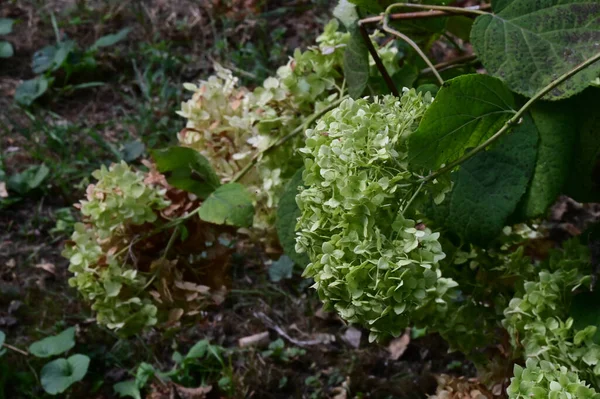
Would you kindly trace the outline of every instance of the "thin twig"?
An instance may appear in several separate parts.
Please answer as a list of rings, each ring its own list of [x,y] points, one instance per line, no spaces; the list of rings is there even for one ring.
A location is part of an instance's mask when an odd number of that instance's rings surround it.
[[[476,147],[459,159],[452,162],[440,169],[423,178],[422,181],[426,182],[436,178],[440,175],[451,170],[474,156],[478,153],[486,148],[493,143],[505,133],[509,131],[512,127],[519,124],[524,114],[533,104],[562,83],[583,69],[600,60],[600,53],[597,53],[596,55],[581,63],[572,69],[562,75],[543,88],[528,101],[509,119],[505,122],[501,129],[484,142]]]
[[[176,237],[179,231],[180,224],[179,224],[175,226],[175,227],[168,242],[164,252],[161,258],[166,259],[168,255],[168,253],[172,247],[176,239]]]
[[[487,5],[464,7],[465,8],[454,7],[452,12],[448,10],[444,11],[436,11],[414,12],[396,13],[388,15],[390,20],[410,20],[431,18],[456,14],[461,14],[465,15],[473,14],[473,11],[484,11],[492,8],[488,3]],[[383,19],[383,15],[379,15],[362,19],[358,22],[364,25],[375,24],[380,23]],[[416,5],[426,9],[432,10],[432,6]],[[407,6],[407,4],[400,4],[403,6]]]
[[[367,47],[369,52],[374,60],[376,65],[386,84],[394,96],[399,97],[400,95],[391,77],[387,71],[373,44],[371,39],[365,27],[359,21],[358,28],[365,43]]]
[[[440,72],[454,66],[461,64],[470,62],[477,59],[476,55],[472,54],[470,55],[462,56],[451,60],[439,63],[434,65],[436,70]],[[432,68],[425,68],[420,71],[421,75],[427,74],[432,72]]]
[[[252,167],[256,165],[259,159],[264,155],[279,147],[305,130],[317,119],[329,111],[340,105],[342,101],[348,98],[346,95],[323,109],[315,113],[301,125],[296,128],[290,133],[269,146],[263,151],[256,153],[251,160],[230,182],[237,182],[245,176]]]
[[[441,86],[444,82],[441,76],[427,56],[420,48],[411,38],[404,34],[390,27],[389,26],[389,12],[396,3],[387,8],[384,14],[383,23],[383,30],[391,34],[400,38],[410,45],[414,49],[430,68],[440,84]]]
[[[300,347],[304,347],[322,344],[324,341],[316,339],[318,340],[301,341],[293,338],[286,333],[282,328],[275,324],[275,322],[262,312],[255,312],[254,316],[262,321],[265,326],[277,332],[281,336],[293,344]]]
[[[13,346],[5,343],[3,343],[2,346],[4,346],[6,348],[21,354],[28,357],[29,353]]]
[[[410,8],[422,9],[426,10],[443,11],[452,14],[469,14],[482,15],[489,14],[489,12],[483,10],[479,7],[458,7],[438,5],[415,4],[413,3],[396,3],[389,6],[387,11],[393,8],[405,7]]]

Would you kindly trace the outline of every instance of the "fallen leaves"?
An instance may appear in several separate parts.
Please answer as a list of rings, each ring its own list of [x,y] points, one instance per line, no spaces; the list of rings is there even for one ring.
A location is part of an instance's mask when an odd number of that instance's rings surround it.
[[[238,345],[240,348],[255,347],[260,347],[267,346],[270,341],[269,336],[268,330],[260,333],[255,334],[238,339]]]
[[[392,340],[388,346],[389,358],[393,360],[397,360],[403,355],[407,348],[410,342],[410,331],[408,328],[403,335],[398,338]]]
[[[429,399],[486,399],[495,397],[477,378],[454,377],[443,374],[436,377],[438,385],[435,395],[429,396]]]
[[[35,265],[35,268],[41,269],[45,271],[54,275],[56,275],[56,269],[55,264],[43,261],[42,262]]]
[[[362,335],[361,331],[351,326],[347,329],[346,330],[342,337],[342,340],[348,344],[351,348],[357,349],[360,347],[360,343]]]

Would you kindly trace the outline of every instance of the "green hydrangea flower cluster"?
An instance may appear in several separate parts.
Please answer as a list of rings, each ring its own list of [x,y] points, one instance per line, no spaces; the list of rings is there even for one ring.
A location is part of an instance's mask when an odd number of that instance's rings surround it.
[[[179,114],[188,119],[187,126],[177,137],[182,144],[194,148],[207,157],[224,183],[228,182],[249,163],[254,155],[263,151],[279,139],[286,136],[305,122],[308,117],[331,104],[346,94],[345,84],[342,70],[344,49],[349,39],[348,33],[338,31],[338,21],[332,20],[316,40],[317,44],[304,51],[297,49],[288,63],[278,69],[276,75],[266,79],[262,85],[251,91],[238,87],[238,81],[230,71],[216,65],[216,74],[198,85],[186,84],[186,88],[194,92],[190,100],[183,103]],[[255,172],[247,174],[242,181],[257,196],[255,226],[265,228],[272,224],[273,211],[285,184],[301,164],[301,160],[296,154],[296,149],[302,145],[302,136],[297,137],[261,158]],[[398,70],[396,59],[397,49],[389,43],[378,50],[390,74]],[[373,61],[373,74],[377,74]]]
[[[92,176],[98,180],[97,184],[89,185],[86,192],[87,200],[81,201],[81,213],[87,217],[97,230],[100,237],[105,238],[116,233],[130,223],[137,225],[154,222],[157,216],[155,211],[164,208],[169,205],[169,201],[164,198],[165,190],[160,190],[144,183],[144,174],[132,171],[123,160],[120,164],[114,164],[107,168],[103,165],[100,169],[93,172]]]
[[[522,291],[512,299],[504,312],[505,319],[501,322],[509,333],[515,348],[521,347],[525,358],[537,360],[552,359],[552,368],[567,367],[578,380],[573,382],[579,384],[579,376],[590,382],[600,375],[600,346],[592,341],[597,329],[593,325],[577,331],[573,326],[573,319],[568,316],[570,305],[571,293],[579,287],[585,287],[589,285],[590,260],[588,248],[574,239],[564,244],[562,250],[552,251],[548,260],[543,263],[536,280],[524,282]],[[521,394],[522,390],[520,387],[514,394]],[[566,392],[574,393],[570,387]],[[560,382],[561,386],[566,389],[566,385]],[[555,397],[568,397],[561,394]],[[541,373],[536,367],[535,372]],[[529,389],[529,385],[524,386]]]
[[[445,310],[448,290],[457,285],[454,281],[442,277],[438,262],[446,257],[438,240],[439,235],[423,225],[402,216],[418,185],[406,165],[406,139],[416,128],[420,119],[431,100],[431,96],[418,94],[413,90],[405,91],[401,98],[386,96],[370,102],[365,99],[347,99],[337,108],[324,115],[317,123],[315,128],[306,130],[306,147],[299,150],[305,156],[303,178],[306,187],[296,196],[301,213],[297,227],[297,251],[308,253],[311,262],[305,271],[304,275],[315,279],[314,285],[326,306],[333,308],[347,321],[369,326],[371,341],[388,335],[399,336],[409,323]]]
[[[514,366],[514,376],[511,380],[511,383],[507,390],[508,395],[510,399],[576,399],[600,398],[600,394],[590,387],[583,381],[581,381],[576,373],[569,370],[564,366],[559,366],[544,360],[540,361],[529,357],[526,362],[526,367],[524,368],[518,365]]]
[[[137,330],[156,323],[157,308],[152,303],[151,299],[141,296],[147,280],[138,273],[134,267],[126,262],[124,253],[130,244],[126,233],[131,226],[154,222],[157,218],[157,212],[168,206],[170,202],[164,198],[164,189],[160,189],[144,182],[144,175],[140,172],[134,172],[125,162],[95,171],[92,175],[99,181],[94,185],[89,185],[87,192],[87,200],[81,201],[81,209],[87,223],[77,223],[70,242],[62,253],[70,261],[69,271],[75,275],[69,281],[70,285],[77,288],[82,295],[92,303],[92,308],[97,314],[97,322],[112,329]]]

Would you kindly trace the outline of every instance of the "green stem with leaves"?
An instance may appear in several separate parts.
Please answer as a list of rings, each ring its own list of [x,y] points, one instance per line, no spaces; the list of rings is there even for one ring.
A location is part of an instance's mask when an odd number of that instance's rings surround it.
[[[511,128],[521,123],[524,115],[533,104],[555,88],[580,71],[600,60],[600,52],[592,57],[576,66],[553,81],[543,88],[524,104],[519,110],[515,112],[513,116],[507,120],[501,128],[488,139],[460,158],[439,169],[422,179],[423,182],[431,181],[442,174],[452,170],[492,144],[503,135],[511,130]]]

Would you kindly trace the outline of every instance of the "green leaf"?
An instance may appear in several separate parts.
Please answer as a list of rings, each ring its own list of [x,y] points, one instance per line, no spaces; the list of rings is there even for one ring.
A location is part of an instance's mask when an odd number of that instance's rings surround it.
[[[128,380],[114,384],[113,387],[114,392],[119,394],[120,397],[131,397],[135,399],[142,399],[140,390],[136,384],[136,380],[130,379],[132,380]]]
[[[188,351],[188,352],[185,357],[185,359],[195,359],[204,357],[210,344],[208,340],[204,339],[199,341]]]
[[[427,83],[422,85],[421,85],[416,88],[417,93],[423,93],[429,92],[435,99],[435,97],[439,91],[440,87],[435,84]]]
[[[75,42],[71,40],[65,41],[57,44],[55,53],[52,61],[51,70],[55,71],[62,67],[69,56],[75,48]]]
[[[268,273],[269,277],[272,282],[278,282],[284,279],[291,279],[294,266],[294,261],[287,256],[283,254],[277,261],[273,262],[269,268]]]
[[[364,41],[359,28],[356,26],[350,30],[351,36],[344,52],[343,61],[344,76],[348,85],[348,93],[353,98],[359,98],[366,88],[369,78],[369,55],[367,46]]]
[[[0,330],[0,358],[6,351],[7,350],[3,349],[3,345],[5,341],[5,337],[6,337],[4,332]]]
[[[45,338],[39,341],[32,343],[29,347],[29,352],[36,357],[43,358],[49,357],[61,354],[71,349],[75,346],[75,327],[70,327],[57,335]]]
[[[131,30],[131,28],[125,28],[114,34],[110,34],[102,37],[97,40],[90,48],[90,50],[95,50],[101,47],[106,47],[111,46],[125,39]]]
[[[40,374],[42,387],[48,394],[55,395],[63,392],[67,389],[74,383],[83,379],[87,372],[90,360],[88,356],[76,354],[67,359],[61,358],[48,363],[43,367]]]
[[[218,177],[212,168],[209,161],[197,151],[193,149],[185,147],[171,147],[166,149],[151,151],[151,154],[156,163],[158,170],[166,176],[168,182],[173,186],[182,190],[196,194],[201,199],[207,198],[216,188],[220,186],[220,182]]]
[[[597,304],[600,303],[600,291],[597,287],[593,292],[583,292],[576,294],[573,298],[569,312],[569,316],[573,318],[573,326],[575,330],[582,330],[589,326],[596,326],[597,328],[593,340],[596,344],[600,344],[600,309]]]
[[[124,161],[129,163],[137,159],[142,156],[145,150],[145,144],[139,140],[135,140],[124,144],[123,148],[121,151],[121,156]]]
[[[22,105],[27,106],[31,105],[35,99],[39,98],[46,92],[51,81],[43,76],[39,76],[33,79],[27,80],[20,84],[17,88],[15,92],[15,99],[18,103]]]
[[[32,58],[32,62],[31,66],[34,73],[37,74],[44,72],[52,67],[54,62],[54,58],[57,50],[57,46],[53,45],[49,45],[35,52]]]
[[[279,241],[284,250],[285,254],[291,258],[295,263],[301,266],[305,266],[310,262],[306,253],[299,254],[295,251],[296,237],[296,228],[297,220],[301,213],[296,201],[296,196],[298,193],[298,187],[303,186],[302,173],[305,168],[300,168],[293,176],[287,184],[279,202],[276,217],[276,227]]]
[[[538,133],[539,139],[538,153],[533,175],[530,185],[521,205],[520,212],[525,219],[529,219],[543,215],[554,202],[562,191],[568,175],[573,153],[572,149],[577,138],[572,129],[577,123],[572,108],[563,102],[559,103],[538,102],[531,108],[530,113]]]
[[[512,94],[500,80],[486,75],[471,74],[462,76],[446,81],[438,93],[434,101],[424,114],[418,129],[409,139],[409,163],[416,167],[432,170],[461,157],[467,148],[474,147],[483,142],[502,127],[505,122],[514,114],[515,103]]]
[[[136,374],[135,383],[138,388],[143,388],[147,383],[156,373],[156,369],[151,364],[144,362],[139,364]]]
[[[473,23],[473,19],[468,17],[459,15],[459,16],[448,17],[446,24],[446,29],[451,33],[466,42],[470,41],[470,34]]]
[[[0,35],[6,35],[11,33],[12,31],[12,27],[14,23],[14,20],[9,18],[0,18]]]
[[[7,186],[11,191],[15,191],[19,194],[24,195],[33,190],[39,187],[49,174],[50,170],[44,163],[39,165],[32,165],[22,172],[10,176],[7,182]]]
[[[219,224],[223,224],[240,227],[249,227],[252,225],[254,213],[254,207],[252,203],[252,199],[246,188],[242,185],[238,183],[230,183],[217,188],[204,202],[201,206],[199,211],[199,215],[202,220],[212,223]]]
[[[600,114],[598,110],[600,106],[600,89],[594,88],[589,88],[580,95],[574,98],[573,112],[578,123],[572,128],[576,133],[576,142],[569,175],[565,189],[565,194],[580,202],[596,202],[600,200]]]
[[[356,23],[359,18],[357,13],[356,6],[347,0],[340,0],[336,6],[333,11],[333,16],[340,20],[347,29],[351,29]]]
[[[392,80],[397,88],[400,90],[405,87],[412,88],[414,83],[417,79],[419,75],[419,71],[417,67],[411,64],[405,63],[403,67],[399,70],[392,76]]]
[[[385,10],[377,0],[350,0],[350,2],[354,4],[365,11],[365,12],[373,14],[377,14],[382,12]]]
[[[455,182],[450,198],[446,199],[448,205],[447,216],[439,221],[470,242],[483,245],[496,237],[505,225],[508,217],[513,213],[521,198],[525,193],[534,169],[538,139],[535,127],[530,117],[526,116],[521,124],[511,132],[500,138],[490,150],[481,152],[462,164],[455,177]]]
[[[8,58],[13,56],[14,54],[14,50],[12,44],[6,41],[0,41],[0,58]]]
[[[502,0],[494,5],[496,14],[481,15],[476,19],[471,32],[471,39],[475,52],[489,73],[504,80],[513,91],[531,97],[555,79],[597,53],[600,40],[600,3],[596,0],[542,0],[538,1],[524,0]],[[544,99],[554,100],[568,97],[585,89],[600,73],[600,63],[595,63],[577,74],[547,94]]]

